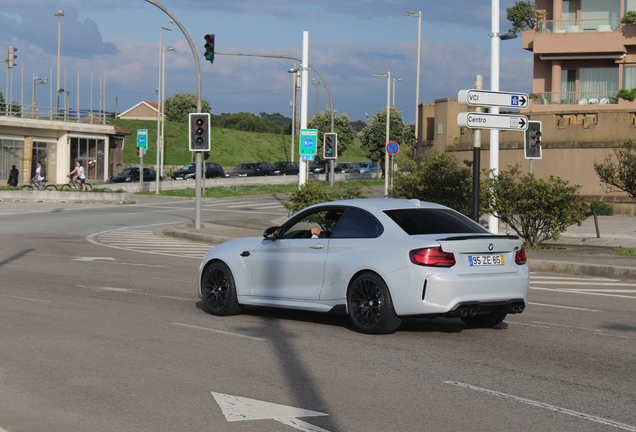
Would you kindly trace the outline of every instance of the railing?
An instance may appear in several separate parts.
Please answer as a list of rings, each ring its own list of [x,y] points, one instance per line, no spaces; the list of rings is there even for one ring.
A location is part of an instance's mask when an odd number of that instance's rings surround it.
[[[617,91],[611,91],[607,92],[601,91],[597,91],[593,92],[569,92],[547,93],[536,93],[536,103],[539,105],[612,105],[618,104]]]
[[[610,32],[620,30],[621,24],[621,19],[619,18],[605,19],[591,19],[569,20],[564,20],[542,21],[539,25],[539,33],[569,33],[592,32]]]
[[[13,102],[7,105],[4,103],[0,103],[0,116],[7,116],[21,118],[31,118],[45,120],[72,121],[95,124],[104,124],[107,118],[115,118],[115,113],[96,110],[85,110],[65,109],[61,108],[40,106],[36,104],[23,105]]]

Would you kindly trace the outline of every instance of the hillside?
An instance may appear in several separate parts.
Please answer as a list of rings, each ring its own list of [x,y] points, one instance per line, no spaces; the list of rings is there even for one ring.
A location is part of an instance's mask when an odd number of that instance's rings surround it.
[[[212,127],[211,132],[212,147],[209,160],[216,162],[225,167],[233,167],[244,161],[261,160],[272,162],[283,160],[289,160],[291,141],[291,136],[248,132]],[[156,157],[156,132],[157,122],[153,120],[134,120],[110,119],[113,124],[133,134],[125,139],[124,152],[124,163],[138,163],[139,159],[136,153],[136,130],[141,129],[147,129],[149,146],[144,159],[144,164],[154,164]],[[188,149],[188,125],[184,123],[166,122],[164,127],[166,152],[164,158],[164,165],[181,165],[191,161],[191,154]],[[368,160],[361,148],[358,138],[339,159],[343,161],[353,161]],[[296,146],[294,160],[298,161],[298,151]]]

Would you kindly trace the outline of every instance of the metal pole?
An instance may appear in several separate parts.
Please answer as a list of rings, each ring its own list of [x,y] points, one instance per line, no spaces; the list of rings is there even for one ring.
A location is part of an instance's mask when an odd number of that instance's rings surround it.
[[[60,63],[61,41],[61,17],[65,15],[63,10],[58,10],[57,14],[54,15],[58,17],[58,39],[57,62],[57,70],[56,81],[57,79],[56,96],[57,101],[56,108],[56,118],[59,110],[59,101],[60,79]]]
[[[156,183],[155,192],[157,196],[159,193],[159,166],[158,162],[159,158],[160,134],[160,102],[161,104],[160,95],[160,87],[161,86],[157,85],[156,90],[157,115],[157,119],[156,142],[156,179],[155,177]],[[161,77],[161,67],[159,74]]]
[[[302,57],[301,88],[301,118],[300,125],[301,129],[307,129],[307,112],[308,80],[308,49],[309,41],[308,32],[304,30],[303,35]],[[306,169],[308,165],[306,161],[300,160],[299,179],[299,188],[306,182],[307,176]]]
[[[77,118],[78,123],[80,119],[80,72],[78,68],[77,79],[77,114],[76,116]]]
[[[420,69],[421,47],[421,23],[422,13],[420,10],[418,13],[419,18],[418,19],[418,43],[417,66],[416,89],[416,100],[415,123],[415,134],[416,146],[417,148],[419,125],[419,104],[420,82]]]
[[[159,169],[162,175],[163,173],[165,139],[164,129],[165,123],[165,116],[164,112],[165,100],[165,55],[166,51],[174,50],[174,48],[163,48],[162,71],[162,76],[161,99],[161,127],[160,152]]]
[[[390,138],[390,102],[391,80],[391,73],[389,70],[387,81],[387,103],[386,126],[385,154],[385,188],[384,197],[388,199],[388,191],[389,185],[388,183],[389,175],[388,171],[389,167],[389,155],[386,146],[388,145]]]
[[[294,147],[295,129],[296,117],[295,119],[296,111],[296,99],[297,77],[297,72],[292,72],[293,82],[293,87],[292,110],[292,117],[291,140],[291,162],[295,161],[294,160]],[[295,64],[293,69],[296,69],[297,65]]]
[[[491,91],[499,91],[499,44],[500,40],[499,35],[499,0],[492,0],[491,23]],[[489,152],[491,176],[497,176],[499,173],[499,129],[492,129],[490,132],[490,148]],[[494,234],[498,234],[499,229],[498,224],[498,220],[495,215],[489,215],[489,231]],[[499,114],[499,107],[492,107],[490,112],[494,114]]]
[[[472,219],[479,224],[480,210],[479,200],[480,176],[480,162],[481,140],[481,130],[475,128],[474,132],[473,149],[473,196]],[[483,89],[483,79],[482,75],[476,75],[475,89],[479,90]],[[482,112],[484,108],[480,107],[476,107],[474,112]]]
[[[91,70],[91,78],[90,93],[91,91],[90,100],[90,119],[91,125],[93,122],[93,73]]]

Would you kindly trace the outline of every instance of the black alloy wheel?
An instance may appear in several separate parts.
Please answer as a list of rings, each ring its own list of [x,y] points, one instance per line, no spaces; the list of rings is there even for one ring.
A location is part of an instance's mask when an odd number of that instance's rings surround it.
[[[201,290],[203,302],[206,309],[210,314],[221,316],[237,314],[241,311],[242,306],[238,303],[234,279],[230,270],[223,262],[217,261],[207,266],[203,274],[201,282],[202,286]]]
[[[377,274],[368,272],[370,273],[364,273],[355,278],[351,285],[347,298],[350,318],[357,330],[363,333],[372,334],[381,334],[392,333],[398,328],[402,321],[395,313],[390,294],[384,281]]]

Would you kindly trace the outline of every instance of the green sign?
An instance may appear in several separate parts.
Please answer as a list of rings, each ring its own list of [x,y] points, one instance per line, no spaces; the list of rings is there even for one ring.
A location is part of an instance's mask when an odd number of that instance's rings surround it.
[[[300,134],[299,155],[317,155],[317,139],[318,133],[316,129],[301,129]]]
[[[143,148],[145,151],[147,148],[147,130],[145,129],[139,129],[141,130],[137,130],[137,147]]]

